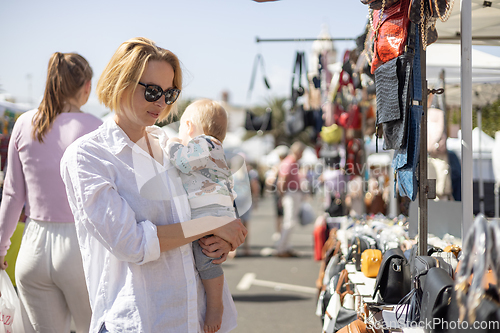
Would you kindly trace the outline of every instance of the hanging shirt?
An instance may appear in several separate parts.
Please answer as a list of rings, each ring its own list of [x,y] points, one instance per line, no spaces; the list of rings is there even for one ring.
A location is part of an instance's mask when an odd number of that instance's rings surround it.
[[[74,214],[92,310],[91,332],[98,332],[103,322],[110,332],[148,333],[153,332],[202,332],[206,305],[204,288],[196,270],[190,243],[161,253],[156,226],[182,222],[190,219],[189,203],[176,168],[172,166],[163,152],[163,164],[159,163],[129,138],[113,119],[109,119],[97,130],[83,137],[68,148],[61,162],[61,173],[67,189],[71,207]],[[228,332],[236,326],[236,310],[225,281],[223,294],[224,310],[221,332]],[[167,138],[163,130],[154,126],[146,128],[150,135],[156,137],[161,147],[165,150]]]

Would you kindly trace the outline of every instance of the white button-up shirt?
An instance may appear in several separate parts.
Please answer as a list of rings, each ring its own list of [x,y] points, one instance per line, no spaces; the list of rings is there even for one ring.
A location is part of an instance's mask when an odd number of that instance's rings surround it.
[[[190,220],[190,207],[177,170],[169,163],[165,150],[163,150],[163,165],[159,163],[130,139],[111,118],[95,131],[80,138],[68,147],[61,161],[61,174],[66,187],[77,230],[91,306],[93,311],[90,332],[98,332],[104,322],[110,332],[153,333],[168,332],[202,332],[206,305],[204,289],[194,265],[191,243],[160,254],[156,225],[166,225]],[[224,288],[224,309],[222,326],[220,332],[228,332],[236,327],[236,310],[226,282]],[[146,128],[148,132],[158,138],[161,147],[165,149],[167,138],[163,130],[154,126]]]

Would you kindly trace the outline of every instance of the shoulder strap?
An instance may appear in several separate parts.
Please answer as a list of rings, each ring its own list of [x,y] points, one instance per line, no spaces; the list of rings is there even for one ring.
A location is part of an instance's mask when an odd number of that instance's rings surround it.
[[[302,80],[302,76],[303,70],[305,75],[307,79],[307,67],[306,63],[305,52],[296,51],[296,57],[293,70],[292,79],[291,89],[292,103],[295,107],[296,97],[300,96],[304,93],[304,89],[301,82]],[[296,96],[295,90],[294,86],[296,75],[298,79],[298,89],[297,87],[298,96]]]
[[[247,101],[250,101],[251,96],[253,89],[256,75],[258,67],[260,63],[261,70],[263,74],[264,83],[267,89],[270,89],[270,85],[265,74],[265,69],[264,62],[263,58],[261,54],[257,54],[254,61],[251,78],[249,89],[247,95]]]

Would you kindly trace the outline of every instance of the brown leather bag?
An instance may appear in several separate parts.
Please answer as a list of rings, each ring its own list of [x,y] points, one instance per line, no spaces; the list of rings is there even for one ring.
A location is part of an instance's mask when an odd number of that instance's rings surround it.
[[[367,329],[366,324],[360,319],[358,319],[345,326],[338,331],[338,333],[370,333]]]

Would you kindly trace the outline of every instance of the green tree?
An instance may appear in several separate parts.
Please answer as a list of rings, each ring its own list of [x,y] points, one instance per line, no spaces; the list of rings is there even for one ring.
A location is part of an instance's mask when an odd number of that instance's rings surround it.
[[[481,108],[482,118],[482,131],[494,138],[495,136],[495,132],[500,130],[500,99],[493,103],[485,106]],[[449,118],[452,124],[461,124],[461,112],[460,108],[453,108],[449,110],[450,114]],[[478,108],[474,108],[472,113],[473,127],[474,128],[478,126],[477,117],[477,112]]]
[[[484,106],[481,110],[482,126],[482,131],[494,138],[495,136],[495,132],[500,130],[500,100],[497,101],[489,105]],[[478,126],[477,118],[477,114],[476,110],[473,110],[473,128]]]

